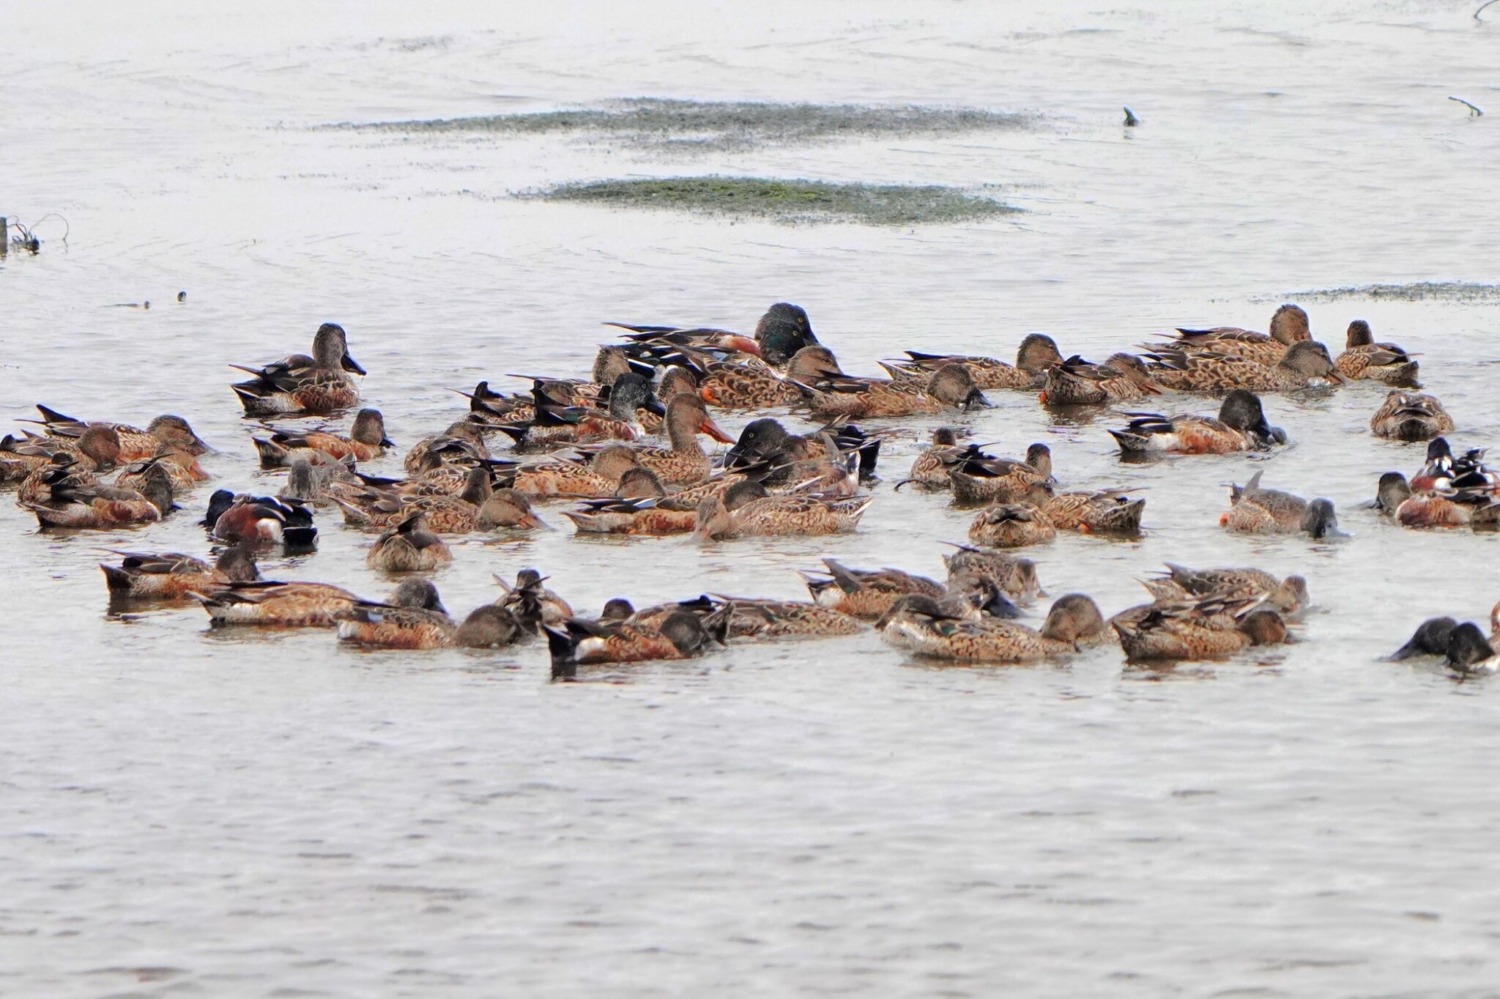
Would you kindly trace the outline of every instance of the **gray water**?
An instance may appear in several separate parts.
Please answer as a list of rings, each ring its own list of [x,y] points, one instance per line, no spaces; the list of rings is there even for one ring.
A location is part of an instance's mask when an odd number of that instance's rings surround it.
[[[1128,484],[1149,496],[1140,542],[1071,536],[1030,552],[1049,593],[1091,592],[1108,614],[1145,599],[1136,581],[1168,561],[1305,573],[1316,605],[1294,646],[1214,664],[1143,670],[1109,648],[1038,668],[943,668],[902,656],[873,637],[753,646],[551,686],[540,645],[498,653],[362,654],[338,648],[329,633],[213,634],[196,607],[109,618],[97,565],[111,548],[204,552],[201,489],[167,522],[130,533],[41,534],[24,511],[0,502],[0,600],[9,613],[0,718],[0,994],[22,996],[786,995],[1498,996],[1496,686],[1380,659],[1429,614],[1483,620],[1495,599],[1496,536],[1401,531],[1362,509],[1381,471],[1419,467],[1422,449],[1374,440],[1366,424],[1384,391],[1367,384],[1267,404],[1295,445],[1263,462],[1237,455],[1121,467],[1105,431],[1118,417],[1056,423],[1028,395],[1006,395],[966,424],[1003,454],[1048,440],[1067,488]],[[463,412],[454,390],[513,371],[583,372],[612,319],[749,327],[771,301],[795,301],[852,371],[909,347],[1009,354],[1030,329],[1095,358],[1177,325],[1264,323],[1294,293],[1333,348],[1353,317],[1421,355],[1425,383],[1455,414],[1459,447],[1496,443],[1494,289],[1425,296],[1307,293],[1380,284],[1497,281],[1496,117],[1473,118],[1449,94],[1497,109],[1498,30],[1460,3],[1032,5],[861,3],[309,6],[278,1],[210,11],[160,4],[7,6],[1,212],[43,222],[43,253],[0,264],[5,326],[0,401],[13,422],[39,401],[88,418],[139,421],[177,411],[219,450],[205,464],[228,489],[276,487],[256,466],[225,367],[304,350],[320,321],[342,322],[392,437],[405,447]],[[495,596],[491,575],[536,564],[581,611],[620,593],[640,603],[719,591],[794,598],[820,557],[940,574],[941,541],[962,540],[970,517],[935,497],[891,490],[934,420],[888,424],[884,480],[858,534],[832,539],[578,541],[552,506],[548,534],[464,538],[436,583],[459,614]],[[635,97],[970,107],[1030,115],[1024,129],[691,151],[564,135],[403,134],[326,125],[582,108]],[[708,173],[956,186],[1026,209],[997,221],[936,227],[797,226],[553,204],[516,196],[565,182]],[[1334,499],[1350,540],[1228,538],[1216,527],[1227,483],[1259,471],[1269,485]],[[268,575],[389,591],[362,563],[367,538],[327,521],[315,556],[269,562]],[[1212,410],[1212,402],[1168,396],[1166,410]]]

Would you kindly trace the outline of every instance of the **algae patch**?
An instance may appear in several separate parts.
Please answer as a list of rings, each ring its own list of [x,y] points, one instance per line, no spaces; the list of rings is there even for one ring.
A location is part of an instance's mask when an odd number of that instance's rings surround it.
[[[588,203],[622,207],[666,209],[713,215],[751,217],[791,224],[850,222],[886,226],[959,223],[1015,213],[1018,209],[995,200],[940,186],[841,184],[814,181],[711,176],[564,184],[533,195],[544,200]]]
[[[803,103],[715,102],[637,98],[610,103],[598,108],[443,119],[370,123],[344,127],[419,133],[571,134],[586,137],[597,136],[622,145],[686,151],[739,151],[764,146],[804,144],[844,139],[914,136],[1022,128],[1036,120],[1034,115],[958,107],[835,105]]]
[[[1500,285],[1465,282],[1420,282],[1408,284],[1373,284],[1293,293],[1287,297],[1318,301],[1330,301],[1359,298],[1375,300],[1472,302],[1500,300]]]

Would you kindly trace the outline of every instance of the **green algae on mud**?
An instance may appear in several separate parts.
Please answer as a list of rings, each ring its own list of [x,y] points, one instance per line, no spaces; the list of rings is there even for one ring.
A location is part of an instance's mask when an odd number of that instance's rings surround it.
[[[1376,300],[1477,302],[1500,299],[1500,285],[1468,282],[1418,282],[1407,284],[1376,284],[1297,292],[1283,297],[1316,301],[1330,301],[1359,298]]]
[[[756,147],[887,136],[929,135],[1026,127],[1036,120],[1035,115],[959,107],[836,105],[802,103],[714,102],[636,98],[611,103],[598,108],[494,115],[446,119],[367,123],[344,127],[427,133],[502,133],[525,134],[555,133],[604,136],[623,145],[693,151],[743,150]]]
[[[787,224],[852,222],[873,225],[943,224],[977,220],[1021,211],[1001,202],[941,186],[882,185],[741,177],[705,176],[563,184],[532,195],[544,200],[578,202],[633,208],[666,209],[713,215],[753,217]]]

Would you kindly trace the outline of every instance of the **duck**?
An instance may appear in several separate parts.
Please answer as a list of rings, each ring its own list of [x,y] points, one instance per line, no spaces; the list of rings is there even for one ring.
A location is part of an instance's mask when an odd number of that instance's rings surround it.
[[[505,647],[524,637],[525,631],[508,609],[491,604],[479,607],[472,611],[458,627],[454,637],[455,644],[463,648],[476,649],[492,649]]]
[[[444,607],[434,584],[425,579],[407,579],[400,584],[389,601],[384,603],[358,600],[348,609],[337,614],[337,639],[341,642],[366,647],[411,650],[427,650],[454,645],[458,629]]]
[[[991,551],[967,545],[954,544],[955,551],[943,556],[948,572],[948,588],[954,588],[955,582],[979,579],[987,581],[999,591],[1011,599],[1027,605],[1043,594],[1038,581],[1036,566],[1032,560],[1015,556],[1003,551]]]
[[[310,547],[316,543],[317,532],[311,509],[299,500],[240,494],[221,489],[210,497],[207,514],[201,524],[206,527],[211,537],[228,543],[252,545],[278,543],[293,547]]]
[[[861,517],[873,501],[873,497],[830,499],[808,495],[771,496],[758,483],[747,481],[733,486],[722,496],[708,496],[701,500],[696,512],[695,537],[701,541],[758,536],[817,536],[854,531]]]
[[[595,498],[612,494],[628,470],[643,467],[638,451],[622,444],[612,444],[593,452],[586,460],[555,455],[544,461],[523,464],[516,469],[511,488],[529,497],[536,498],[564,497]]]
[[[1377,436],[1407,442],[1427,440],[1452,431],[1454,427],[1453,421],[1437,397],[1427,394],[1392,390],[1370,420],[1371,431]]]
[[[1447,439],[1441,436],[1429,441],[1425,465],[1411,480],[1412,489],[1419,492],[1424,491],[1458,489],[1494,492],[1500,485],[1500,474],[1488,469],[1483,462],[1487,449],[1471,448],[1460,456],[1455,456]]]
[[[403,519],[395,526],[380,535],[367,553],[366,564],[372,568],[391,573],[431,571],[441,564],[452,561],[452,554],[445,542],[428,528],[426,513],[420,510]]]
[[[550,449],[563,445],[640,440],[646,435],[637,417],[637,411],[643,408],[666,412],[652,393],[649,380],[633,371],[627,371],[616,378],[607,392],[607,410],[594,407],[557,407],[538,399],[532,421],[523,423],[503,423],[495,426],[513,439],[518,450]]]
[[[1085,594],[1068,594],[1055,601],[1042,628],[1036,631],[1014,622],[990,619],[966,620],[948,615],[933,598],[918,594],[901,598],[875,625],[886,643],[919,655],[965,662],[1015,663],[1032,662],[1059,655],[1071,654],[1106,639],[1109,631],[1095,602]]]
[[[696,395],[681,393],[669,399],[665,421],[671,448],[641,447],[633,449],[637,461],[657,474],[665,485],[691,485],[706,479],[711,469],[710,459],[696,439],[701,432],[721,443],[730,444],[736,443],[709,415],[703,401]]]
[[[1077,406],[1136,401],[1161,393],[1162,389],[1156,382],[1153,371],[1137,356],[1123,352],[1113,354],[1101,364],[1094,365],[1075,355],[1048,368],[1039,400],[1045,407]]]
[[[120,463],[144,459],[153,456],[162,444],[170,445],[193,456],[200,456],[210,450],[207,444],[195,433],[186,419],[170,413],[156,416],[143,430],[124,423],[105,421],[83,421],[39,404],[35,406],[43,418],[39,421],[49,436],[79,440],[89,429],[100,428],[113,431],[118,447],[112,461]]]
[[[357,495],[346,493],[334,499],[345,515],[345,522],[355,526],[388,530],[417,513],[423,514],[429,530],[441,534],[462,534],[501,528],[545,529],[547,525],[534,513],[528,496],[512,488],[492,488],[493,474],[488,466],[482,465],[468,470],[463,491],[457,495],[412,494],[372,488]]]
[[[1500,656],[1497,656],[1492,637],[1487,637],[1476,624],[1467,622],[1456,625],[1450,633],[1445,651],[1445,665],[1452,671],[1464,676],[1476,673],[1493,673],[1500,669]]]
[[[1458,622],[1453,617],[1443,616],[1428,619],[1421,623],[1408,641],[1400,648],[1385,658],[1389,661],[1400,661],[1425,655],[1446,655],[1449,639]]]
[[[1278,365],[1291,345],[1311,340],[1309,319],[1305,311],[1297,305],[1288,303],[1280,306],[1272,316],[1268,334],[1237,327],[1218,327],[1203,329],[1177,328],[1177,337],[1168,344],[1147,346],[1154,351],[1164,348],[1192,351],[1209,351],[1216,354],[1236,356],[1267,366]]]
[[[252,437],[263,469],[289,467],[298,456],[318,464],[325,462],[366,461],[381,457],[394,444],[386,435],[382,413],[378,409],[364,408],[357,412],[348,437],[323,430],[304,432],[274,430],[269,438]]]
[[[831,476],[834,489],[843,489],[852,494],[861,482],[872,479],[880,442],[878,438],[868,438],[854,426],[837,421],[826,425],[813,434],[793,435],[775,418],[759,418],[743,426],[739,438],[723,457],[723,468],[752,478],[769,488],[798,488],[809,482]],[[856,454],[858,462],[857,474],[852,466]],[[828,484],[814,487],[826,491]]]
[[[1447,489],[1441,492],[1431,489],[1418,492],[1413,490],[1403,474],[1394,471],[1382,474],[1378,484],[1374,508],[1403,527],[1422,528],[1435,527],[1442,528],[1461,527],[1471,523],[1478,508],[1488,500],[1487,492],[1480,491]]]
[[[528,567],[519,571],[514,585],[509,584],[496,573],[493,578],[503,591],[502,595],[495,603],[509,611],[527,633],[540,633],[544,627],[556,627],[575,615],[571,605],[554,591],[541,585],[547,580],[537,569]]]
[[[246,549],[237,545],[226,548],[213,563],[182,553],[151,553],[114,551],[122,560],[119,566],[100,563],[111,599],[134,600],[184,600],[193,592],[205,592],[219,585],[260,579],[253,555]]]
[[[1145,498],[1132,498],[1124,492],[1116,490],[1053,493],[1050,485],[1038,483],[1031,494],[1041,512],[1056,530],[1075,530],[1082,533],[1139,535],[1141,528],[1141,521],[1145,504]]]
[[[646,344],[663,345],[691,350],[710,350],[741,353],[759,357],[762,351],[761,345],[754,339],[732,331],[713,328],[630,324],[610,320],[603,325],[626,330],[625,339],[634,344]]]
[[[1031,333],[1024,338],[1019,346],[1015,366],[992,357],[950,354],[935,354],[912,350],[905,351],[908,359],[879,362],[895,381],[919,387],[925,385],[935,371],[949,363],[960,363],[967,369],[977,388],[981,390],[1036,390],[1043,386],[1048,368],[1064,360],[1053,338],[1043,333]]]
[[[188,595],[197,600],[209,615],[213,626],[245,625],[288,628],[311,627],[337,627],[339,616],[351,610],[360,599],[344,588],[328,584],[308,582],[289,582],[258,580],[219,585],[206,592],[192,592]]]
[[[952,363],[942,367],[933,373],[924,387],[907,387],[890,380],[847,376],[823,379],[813,384],[791,382],[803,396],[802,401],[813,415],[819,418],[867,419],[937,414],[947,409],[969,410],[991,406],[962,364]]]
[[[1393,343],[1375,343],[1369,322],[1358,318],[1349,324],[1346,334],[1346,349],[1333,360],[1339,373],[1351,380],[1372,380],[1398,387],[1416,388],[1419,365],[1412,355]]]
[[[890,567],[871,570],[850,568],[831,558],[823,558],[825,572],[801,570],[813,602],[818,605],[858,619],[875,619],[886,613],[899,598],[914,594],[939,599],[948,592],[947,587],[933,579]]]
[[[260,368],[232,365],[255,376],[250,380],[232,385],[248,416],[267,416],[283,414],[326,415],[354,406],[358,400],[358,388],[345,372],[363,375],[366,371],[349,356],[345,330],[336,323],[323,323],[315,334],[312,355],[294,355]]]
[[[619,621],[586,621],[570,617],[559,627],[545,626],[544,632],[548,640],[554,681],[576,679],[577,666],[587,664],[623,664],[657,660],[677,660],[701,655],[716,641],[722,644],[725,632],[712,633],[699,616],[687,611],[678,611],[668,615],[657,627],[652,628]],[[722,627],[727,629],[727,614]]]
[[[1056,528],[1041,509],[1028,503],[996,503],[980,511],[972,521],[968,531],[969,540],[984,547],[1002,549],[1020,547],[1051,542],[1056,536]]]
[[[806,309],[791,303],[779,302],[771,305],[758,321],[754,334],[754,340],[764,361],[776,368],[784,368],[800,349],[820,343],[813,332]]]
[[[1254,609],[1240,617],[1234,616],[1236,605],[1217,598],[1193,603],[1158,603],[1116,616],[1112,622],[1128,660],[1195,660],[1221,658],[1251,647],[1286,643],[1288,632],[1284,619],[1274,610],[1267,608]]]
[[[1133,418],[1124,429],[1108,431],[1120,446],[1122,454],[1164,453],[1185,454],[1224,454],[1254,450],[1265,450],[1288,441],[1285,432],[1268,424],[1260,396],[1246,389],[1233,389],[1224,397],[1217,418],[1195,415],[1164,416],[1156,413],[1133,412],[1125,414]]]
[[[653,497],[631,498],[607,498],[584,500],[581,508],[570,511],[562,511],[562,515],[574,524],[578,534],[607,534],[653,536],[689,533],[698,526],[697,509],[681,510],[662,505],[662,500]]]
[[[1294,534],[1301,532],[1320,539],[1338,535],[1338,520],[1331,501],[1320,498],[1311,502],[1278,489],[1263,489],[1260,483],[1261,472],[1256,472],[1243,487],[1231,486],[1229,500],[1232,505],[1219,519],[1219,526],[1239,534]]]
[[[1219,598],[1226,601],[1255,600],[1285,615],[1293,615],[1305,610],[1310,601],[1306,578],[1294,574],[1281,579],[1266,571],[1251,567],[1218,568],[1197,570],[1166,562],[1166,571],[1161,577],[1143,581],[1146,587],[1156,601],[1170,603],[1199,601],[1210,598]]]
[[[965,506],[996,502],[1008,502],[1026,493],[1034,486],[1054,481],[1051,450],[1045,443],[1033,443],[1028,448],[1024,459],[997,458],[984,453],[976,446],[970,445],[965,453],[956,456],[948,469],[954,505]]]
[[[968,448],[959,446],[957,431],[952,427],[936,427],[932,433],[931,444],[916,457],[906,478],[896,485],[896,489],[909,483],[931,490],[951,489],[950,469],[959,459],[968,455]]]
[[[145,473],[141,483],[141,490],[81,482],[64,474],[48,484],[46,497],[22,501],[21,505],[34,513],[41,527],[87,529],[108,529],[131,526],[159,521],[174,509],[172,484],[167,471],[158,464],[153,464]]]
[[[812,345],[803,348],[789,359],[784,376],[766,364],[718,362],[708,365],[703,378],[697,383],[696,390],[704,401],[715,407],[727,409],[761,409],[793,404],[802,398],[802,393],[794,383],[815,384],[826,379],[846,377],[832,351],[821,345]]]
[[[717,599],[732,605],[728,636],[734,639],[767,640],[771,639],[840,637],[864,632],[868,626],[857,617],[814,602],[736,597],[717,595]]]
[[[467,418],[449,425],[443,432],[418,440],[403,458],[403,468],[407,475],[419,475],[447,464],[473,464],[493,459],[484,442],[483,434],[487,427]]]
[[[1326,346],[1316,341],[1300,341],[1288,347],[1281,360],[1273,365],[1262,364],[1239,356],[1207,350],[1189,351],[1166,349],[1150,356],[1159,363],[1151,369],[1152,375],[1161,386],[1179,391],[1216,393],[1241,388],[1260,393],[1296,391],[1325,384],[1338,384],[1345,380],[1335,368]]]

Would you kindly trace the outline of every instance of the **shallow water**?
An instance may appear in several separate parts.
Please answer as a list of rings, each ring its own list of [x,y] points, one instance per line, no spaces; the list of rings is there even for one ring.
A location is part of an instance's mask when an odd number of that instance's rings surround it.
[[[1366,423],[1384,391],[1357,384],[1334,394],[1267,401],[1295,444],[1264,461],[1234,456],[1121,467],[1105,429],[1113,418],[1057,422],[1019,393],[963,422],[1006,454],[1046,439],[1067,488],[1128,484],[1149,496],[1140,542],[1067,537],[1030,553],[1050,594],[1087,590],[1109,614],[1144,598],[1135,580],[1162,565],[1252,564],[1307,575],[1315,604],[1297,644],[1267,655],[1159,671],[1124,666],[1117,648],[1038,668],[949,669],[905,658],[872,637],[755,647],[554,687],[539,645],[506,654],[356,654],[321,634],[212,634],[196,608],[108,618],[97,566],[108,548],[202,551],[203,489],[165,524],[123,534],[46,535],[9,502],[0,503],[1,597],[13,616],[0,708],[0,995],[673,994],[1490,995],[1499,976],[1493,859],[1500,796],[1484,765],[1497,718],[1494,685],[1379,661],[1426,615],[1483,619],[1492,603],[1497,536],[1402,532],[1362,508],[1382,470],[1417,468],[1422,448],[1375,441]],[[5,212],[28,222],[58,211],[70,227],[42,223],[43,253],[0,264],[7,323],[0,396],[12,421],[39,401],[85,417],[136,420],[178,411],[220,450],[205,463],[228,488],[264,487],[224,367],[303,350],[320,321],[341,321],[391,436],[404,446],[458,416],[458,389],[514,371],[585,371],[609,319],[749,327],[771,301],[798,301],[850,371],[909,347],[1010,354],[1029,329],[1094,358],[1176,325],[1263,325],[1289,292],[1431,282],[1495,283],[1500,210],[1486,192],[1497,149],[1492,116],[1472,119],[1448,94],[1495,106],[1495,26],[1450,3],[1351,3],[1321,8],[1053,5],[883,4],[494,10],[483,4],[361,10],[267,3],[193,19],[171,5],[14,7],[8,14]],[[969,518],[937,497],[891,489],[935,420],[890,425],[881,486],[859,533],[845,538],[724,543],[576,541],[566,528],[527,538],[467,538],[436,581],[455,612],[494,598],[490,575],[537,564],[581,610],[624,592],[639,603],[716,591],[795,597],[820,556],[939,574],[942,541],[962,540]],[[549,135],[390,134],[320,126],[582,108],[633,97],[969,106],[1036,115],[1027,129],[682,152]],[[544,203],[513,196],[564,182],[713,173],[988,189],[1026,214],[953,227],[788,226]],[[1493,294],[1307,296],[1315,333],[1336,348],[1350,318],[1422,355],[1423,383],[1449,405],[1461,447],[1497,441]],[[1335,500],[1348,541],[1226,538],[1215,525],[1229,482],[1259,471],[1268,485]],[[390,587],[362,566],[366,538],[328,523],[317,555],[266,566],[270,576],[338,582],[377,597]],[[1214,404],[1177,396],[1165,409],[1207,412]]]

